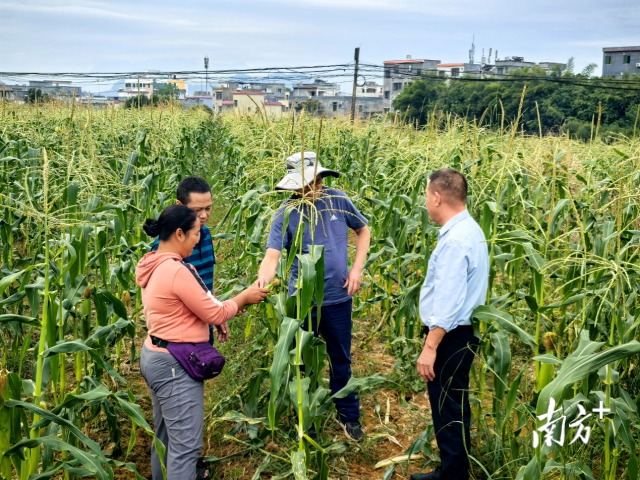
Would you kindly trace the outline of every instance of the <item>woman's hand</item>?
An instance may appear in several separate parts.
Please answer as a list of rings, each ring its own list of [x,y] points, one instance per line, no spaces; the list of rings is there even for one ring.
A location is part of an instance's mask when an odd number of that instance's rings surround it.
[[[235,297],[233,299],[238,306],[238,310],[241,311],[245,305],[250,305],[257,304],[265,300],[270,293],[272,293],[268,289],[255,286],[251,286]]]
[[[223,343],[225,343],[229,338],[229,329],[227,323],[225,322],[224,324],[218,325],[215,326],[216,330],[217,338],[218,342]]]
[[[271,293],[269,289],[264,288],[251,286],[243,292],[246,296],[246,304],[257,304],[265,300],[270,293]]]

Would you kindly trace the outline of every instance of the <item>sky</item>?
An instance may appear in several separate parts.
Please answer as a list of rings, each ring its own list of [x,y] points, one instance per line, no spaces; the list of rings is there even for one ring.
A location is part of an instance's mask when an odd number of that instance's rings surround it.
[[[190,1],[142,0],[132,1],[54,0],[0,0],[0,72],[111,72],[155,70],[172,71],[203,69],[203,56],[209,55],[211,69],[248,68],[349,63],[353,58],[354,47],[361,47],[360,61],[379,64],[386,60],[403,59],[407,56],[439,60],[446,63],[468,61],[472,39],[475,34],[476,62],[492,48],[500,56],[522,56],[527,61],[565,61],[574,56],[577,72],[592,62],[598,64],[597,73],[601,72],[603,47],[640,45],[640,0],[438,0],[284,0]],[[344,80],[343,90],[349,90],[348,80]]]

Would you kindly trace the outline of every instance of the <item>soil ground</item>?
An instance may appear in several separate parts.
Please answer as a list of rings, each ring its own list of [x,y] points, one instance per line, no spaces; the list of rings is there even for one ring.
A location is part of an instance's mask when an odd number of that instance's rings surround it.
[[[332,442],[339,442],[347,447],[345,452],[330,459],[331,469],[330,478],[341,479],[367,479],[382,478],[386,468],[373,468],[380,461],[402,455],[415,439],[424,431],[430,419],[430,406],[425,390],[403,400],[400,389],[382,388],[361,397],[361,421],[366,438],[362,443],[355,443],[347,437],[335,419],[328,423],[322,437],[325,447]],[[354,317],[353,373],[357,378],[375,373],[391,374],[395,359],[385,351],[385,345],[374,340],[365,351],[359,345],[365,338],[370,323]],[[265,456],[259,452],[254,454],[239,456],[217,466],[214,478],[225,479],[251,479]],[[219,432],[205,432],[203,455],[221,458],[241,452],[247,447],[229,440],[220,440],[223,432],[232,430],[234,423],[222,423],[213,428]],[[133,462],[142,476],[151,479],[150,462],[151,439],[139,426],[136,433],[136,443],[128,458],[120,457],[119,460]],[[152,407],[146,384],[139,372],[139,360],[130,368],[124,366],[125,376],[133,393],[142,396],[137,402],[143,410],[148,421],[152,425]],[[208,408],[219,399],[221,377],[205,382],[205,396]],[[123,468],[116,469],[116,479],[135,479],[135,474]],[[285,456],[289,454],[274,444],[269,444],[266,450]],[[131,428],[123,424],[123,447],[128,444]],[[411,462],[410,472],[417,471],[428,459]],[[406,478],[404,464],[396,469],[396,478]],[[271,478],[275,472],[264,471],[260,478]],[[234,435],[240,439],[249,438],[241,431]],[[142,344],[140,336],[135,343]]]

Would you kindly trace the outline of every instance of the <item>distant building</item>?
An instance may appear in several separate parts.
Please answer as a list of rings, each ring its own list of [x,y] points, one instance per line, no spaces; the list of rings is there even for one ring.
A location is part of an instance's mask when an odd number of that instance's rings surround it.
[[[335,83],[330,83],[317,78],[314,83],[307,84],[301,83],[293,86],[293,97],[309,97],[307,98],[327,96],[331,97],[340,95],[340,86]]]
[[[383,95],[384,102],[383,111],[387,112],[392,111],[393,100],[400,94],[404,87],[422,74],[429,71],[436,72],[437,66],[441,60],[412,59],[409,54],[405,60],[390,60],[384,62],[384,72]]]
[[[82,97],[82,89],[80,86],[76,86],[70,81],[29,81],[29,88],[40,89],[42,94],[48,94],[54,97],[64,97],[73,96],[74,92],[77,98]]]
[[[284,97],[287,91],[285,83],[269,83],[254,82],[250,83],[240,84],[240,89],[244,90],[253,91],[263,92],[269,96],[276,97]]]
[[[372,81],[368,81],[362,86],[357,85],[356,97],[368,97],[383,98],[383,91],[384,87],[383,85],[379,85]]]
[[[204,105],[210,108],[214,109],[213,104],[213,97],[209,96],[199,95],[198,96],[194,95],[195,96],[184,96],[184,103],[186,109],[187,109]]]
[[[528,62],[524,61],[524,57],[513,56],[511,57],[505,57],[504,59],[500,59],[496,58],[493,68],[488,72],[497,75],[506,75],[516,70],[526,67],[532,67],[536,66],[536,62]]]
[[[481,65],[477,64],[465,63],[442,63],[437,65],[437,73],[439,76],[456,77],[471,73],[481,73]]]
[[[538,67],[544,70],[553,70],[551,69],[557,68],[561,70],[565,70],[567,68],[567,64],[566,63],[554,62],[538,62]]]
[[[234,109],[240,112],[249,112],[247,113],[255,112],[265,101],[265,92],[241,91],[236,91],[232,94],[234,105]]]
[[[280,102],[270,101],[266,99],[266,92],[241,91],[241,90],[233,92],[233,110],[239,112],[254,113],[259,111],[262,113],[266,112],[268,116],[280,116],[285,110],[285,106]]]
[[[187,80],[175,78],[164,78],[160,79],[154,79],[154,90],[159,86],[163,85],[170,84],[176,85],[178,92],[178,100],[184,100],[186,96],[187,92]],[[137,83],[136,86],[137,89]]]
[[[7,100],[15,101],[16,100],[23,100],[25,99],[28,88],[24,86],[18,85],[12,85],[0,84],[0,98],[4,98]]]
[[[82,87],[73,85],[71,81],[29,81],[29,85],[6,85],[0,84],[0,98],[2,98],[2,90],[4,89],[6,99],[20,102],[25,100],[30,89],[40,90],[42,95],[48,95],[56,99],[71,102],[75,91],[76,101],[79,101],[82,96]]]
[[[613,47],[603,48],[603,64],[602,77],[613,77],[620,79],[626,73],[633,76],[640,75],[640,45],[633,47]]]
[[[213,107],[212,107],[216,113],[223,111],[223,107],[224,101],[230,102],[231,105],[233,105],[233,98],[231,93],[228,89],[218,86],[220,87],[212,87],[211,92],[212,97]]]
[[[90,93],[88,95],[80,98],[75,101],[81,105],[90,106],[99,109],[111,107],[110,106],[115,103],[113,100],[111,100],[105,96],[98,95],[93,97]]]
[[[311,98],[307,96],[291,97],[289,104],[290,109],[293,105],[294,100],[297,106],[306,101],[312,100],[320,103],[324,115],[328,117],[343,116],[348,116],[351,114],[352,96],[323,96]],[[363,97],[356,94],[356,117],[365,118],[376,114],[380,114],[384,112],[384,99],[381,97]]]
[[[264,110],[268,116],[272,116],[277,117],[281,116],[285,110],[285,106],[282,102],[277,102],[265,101],[264,106]]]
[[[218,108],[217,112],[225,113],[226,112],[232,112],[234,107],[234,101],[232,100],[226,101],[228,100],[223,100],[219,106],[216,107]]]
[[[124,82],[124,89],[120,89],[118,90],[127,93],[123,96],[129,98],[139,94],[144,95],[150,98],[153,93],[154,87],[154,80],[150,78],[144,77],[134,77],[130,78],[126,78]]]

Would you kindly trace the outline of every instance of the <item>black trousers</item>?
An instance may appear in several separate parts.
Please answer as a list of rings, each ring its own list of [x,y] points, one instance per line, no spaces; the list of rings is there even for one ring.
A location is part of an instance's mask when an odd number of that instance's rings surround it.
[[[448,480],[468,480],[470,463],[467,455],[471,450],[470,426],[471,416],[469,400],[469,374],[480,340],[474,335],[472,326],[460,326],[445,334],[436,351],[436,359],[434,367],[435,379],[427,384],[435,433],[441,459],[441,478]]]
[[[321,333],[326,343],[326,347],[330,362],[330,390],[332,395],[346,386],[352,375],[351,364],[352,318],[352,298],[342,303],[321,307],[321,321],[318,329],[317,318],[317,307],[312,308],[312,329],[317,338]],[[359,400],[354,392],[341,399],[335,399],[334,403],[342,422],[358,422],[360,414],[359,409]],[[308,317],[303,324],[303,329],[308,330]]]

